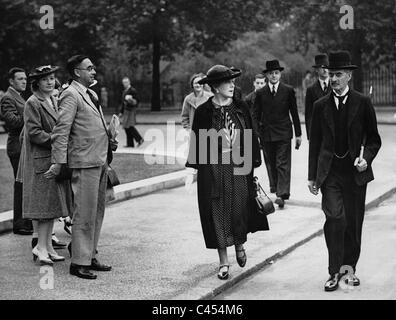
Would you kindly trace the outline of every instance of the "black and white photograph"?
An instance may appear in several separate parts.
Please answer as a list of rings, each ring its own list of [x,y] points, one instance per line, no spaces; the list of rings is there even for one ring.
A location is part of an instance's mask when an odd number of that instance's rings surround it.
[[[0,300],[77,300],[81,301],[106,300],[152,301],[140,319],[180,318],[205,319],[224,315],[231,319],[255,319],[245,301],[321,301],[396,300],[396,0],[82,0],[0,0]]]

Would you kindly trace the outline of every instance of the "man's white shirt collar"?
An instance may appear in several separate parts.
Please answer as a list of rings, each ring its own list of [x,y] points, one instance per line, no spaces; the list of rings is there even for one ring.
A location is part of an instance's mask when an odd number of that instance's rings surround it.
[[[319,79],[320,84],[323,91],[324,85],[325,83],[327,88],[328,88],[329,84],[329,78],[325,79],[327,80],[323,80]]]
[[[269,87],[271,92],[273,91],[273,86],[275,86],[275,93],[277,93],[280,82],[279,81],[275,84],[270,83]]]
[[[349,90],[349,86],[347,85],[343,92],[340,95],[338,94],[333,90],[334,95],[340,97],[340,96],[344,96]],[[338,109],[338,106],[339,102],[337,98],[335,96],[334,99],[337,109]],[[344,106],[347,100],[348,96],[345,96],[344,100],[343,101]]]

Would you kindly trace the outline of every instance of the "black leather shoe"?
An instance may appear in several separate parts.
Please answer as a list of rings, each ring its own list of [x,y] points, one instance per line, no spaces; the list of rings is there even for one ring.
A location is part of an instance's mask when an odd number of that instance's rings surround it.
[[[74,275],[80,278],[93,280],[97,278],[97,275],[93,274],[90,270],[89,266],[82,266],[74,264],[71,264],[70,267],[70,274],[73,275]]]
[[[345,283],[349,285],[355,286],[359,286],[360,285],[360,281],[358,277],[354,274],[350,274],[345,277]]]
[[[240,267],[244,267],[245,266],[247,261],[247,257],[246,254],[245,249],[239,249],[241,250],[236,250],[236,252],[237,262]],[[242,251],[243,255],[238,255],[238,253],[241,253]]]
[[[112,267],[108,265],[102,264],[95,258],[94,257],[91,261],[91,266],[89,267],[91,270],[100,271],[109,271],[113,268]]]
[[[333,291],[335,291],[338,287],[338,283],[340,278],[338,273],[335,274],[331,275],[330,275],[329,279],[326,282],[324,288],[324,290],[328,292]]]
[[[353,286],[359,286],[360,284],[360,279],[357,277],[356,276],[354,273],[352,277],[352,282]]]
[[[275,201],[276,204],[278,204],[279,208],[283,208],[285,203],[285,202],[282,198],[278,197],[277,198]]]
[[[29,229],[19,228],[21,229],[14,229],[13,232],[14,234],[23,235],[31,235],[33,234],[33,230]]]
[[[219,271],[217,275],[217,277],[221,280],[227,280],[229,277],[229,265],[225,264],[224,265],[220,265],[219,267]],[[226,268],[226,270],[223,269]],[[221,271],[222,270],[224,271]]]

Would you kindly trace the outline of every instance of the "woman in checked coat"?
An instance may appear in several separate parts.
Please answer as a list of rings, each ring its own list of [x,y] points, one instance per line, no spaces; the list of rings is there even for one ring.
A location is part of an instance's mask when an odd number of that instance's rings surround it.
[[[27,100],[24,111],[24,131],[21,162],[19,169],[19,174],[23,182],[23,218],[38,221],[38,244],[32,250],[34,261],[38,258],[41,264],[52,265],[54,261],[63,261],[64,257],[58,255],[52,246],[52,234],[54,219],[69,216],[71,201],[71,191],[70,180],[57,181],[53,179],[45,179],[44,174],[51,165],[51,133],[58,116],[57,101],[52,95],[55,85],[55,72],[59,67],[44,66],[38,68],[29,76],[32,82],[33,95]]]

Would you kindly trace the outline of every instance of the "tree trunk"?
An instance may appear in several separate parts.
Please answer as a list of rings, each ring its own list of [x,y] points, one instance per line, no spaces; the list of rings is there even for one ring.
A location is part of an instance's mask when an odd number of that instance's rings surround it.
[[[358,91],[363,93],[363,77],[362,54],[362,48],[364,39],[363,35],[363,31],[359,29],[355,29],[351,31],[351,36],[350,47],[352,63],[359,67],[353,73],[353,85],[354,89]]]
[[[153,19],[153,44],[152,67],[152,90],[151,107],[151,111],[161,111],[160,90],[161,90],[160,83],[160,60],[161,56],[160,47],[159,24],[159,14],[155,13]]]

